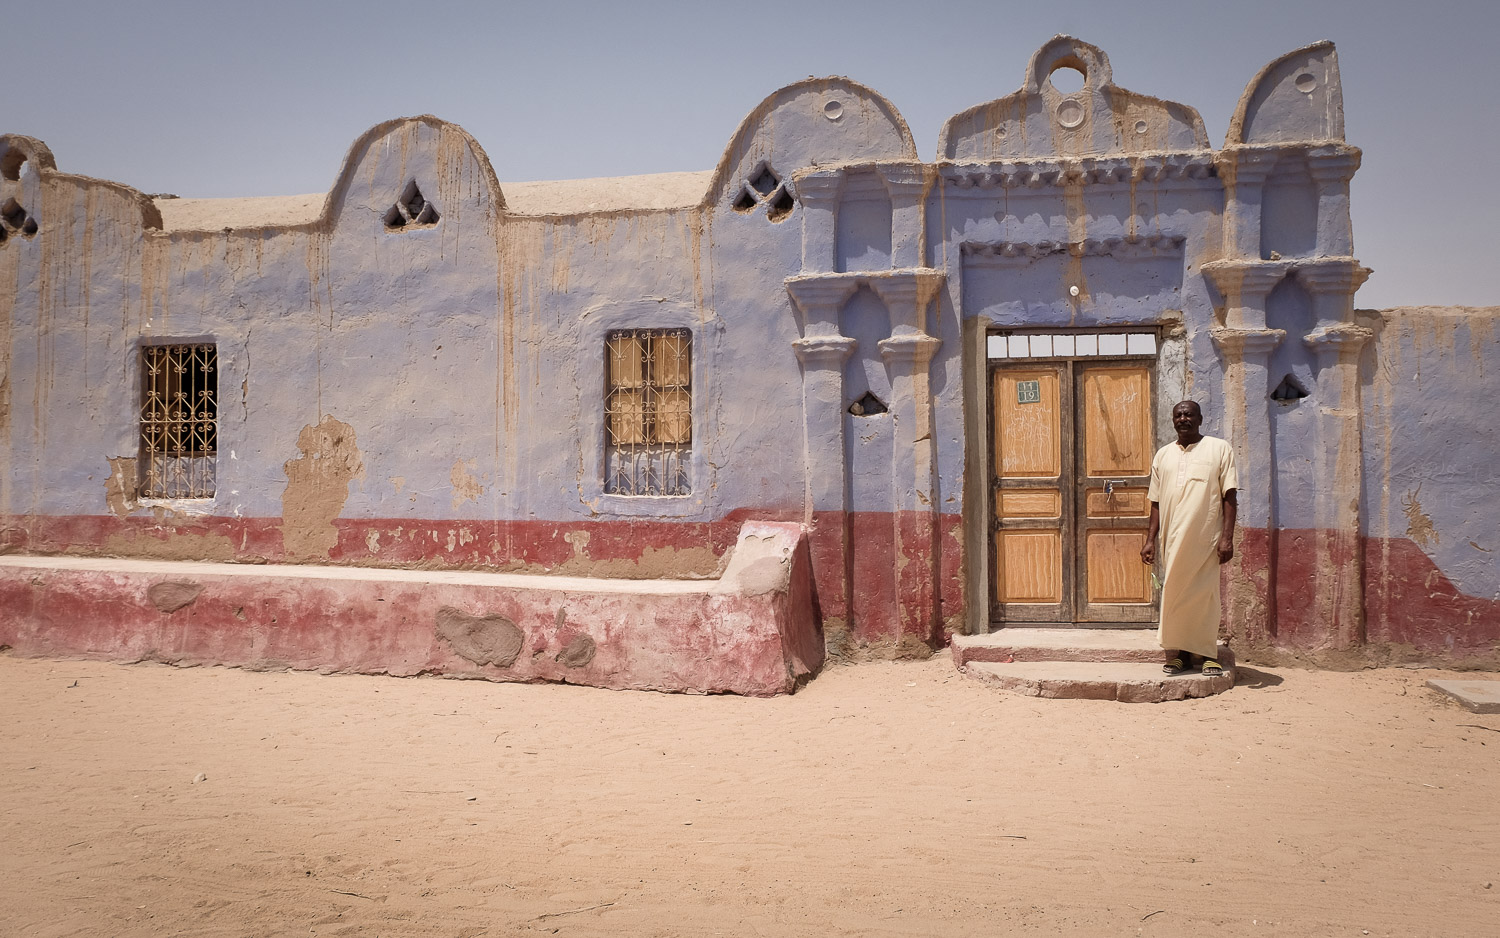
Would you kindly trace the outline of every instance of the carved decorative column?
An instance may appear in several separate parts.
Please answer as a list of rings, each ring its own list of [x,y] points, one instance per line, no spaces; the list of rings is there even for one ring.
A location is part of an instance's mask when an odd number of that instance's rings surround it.
[[[898,164],[881,164],[877,166],[890,198],[892,207],[892,233],[891,262],[893,269],[925,267],[925,199],[934,179],[927,166],[919,163],[902,163]]]
[[[1227,435],[1234,448],[1239,475],[1238,515],[1239,523],[1235,559],[1231,562],[1226,621],[1229,634],[1255,645],[1267,644],[1275,633],[1274,579],[1272,560],[1275,551],[1273,505],[1275,468],[1271,459],[1269,401],[1269,355],[1286,335],[1284,330],[1264,329],[1264,299],[1261,295],[1261,328],[1218,327],[1210,332],[1224,365],[1224,409]]]
[[[1317,444],[1314,456],[1313,572],[1317,609],[1310,614],[1326,624],[1333,647],[1343,649],[1362,643],[1365,638],[1363,556],[1361,539],[1362,467],[1362,409],[1359,367],[1360,352],[1374,333],[1353,323],[1353,294],[1371,273],[1352,258],[1328,258],[1299,267],[1295,275],[1310,294],[1319,326],[1303,340],[1317,354]]]
[[[805,501],[804,522],[810,528],[809,545],[818,591],[818,601],[825,625],[847,625],[850,613],[847,510],[848,490],[845,459],[843,381],[844,364],[856,348],[856,340],[839,334],[839,312],[858,284],[853,279],[808,277],[787,280],[787,288],[803,319],[803,336],[792,343],[802,365],[803,380]]]
[[[1226,149],[1220,152],[1216,160],[1225,191],[1225,206],[1223,216],[1225,256],[1241,258],[1260,258],[1260,245],[1261,211],[1264,183],[1280,154],[1256,149]]]
[[[1350,323],[1353,318],[1353,295],[1368,278],[1371,272],[1352,257],[1340,256],[1298,263],[1295,276],[1310,295],[1319,330],[1325,327]]]
[[[941,271],[927,267],[914,270],[900,270],[885,274],[872,274],[868,276],[868,283],[886,305],[890,316],[892,336],[907,333],[925,334],[927,330],[927,313],[937,292],[945,284],[946,275]]]
[[[1264,329],[1266,324],[1266,298],[1291,269],[1291,263],[1254,260],[1221,260],[1203,264],[1202,271],[1224,298],[1225,306],[1224,326],[1233,329]]]
[[[833,272],[836,268],[837,234],[837,215],[840,195],[844,184],[843,170],[816,170],[799,174],[794,177],[796,193],[802,207],[802,271],[809,274]]]
[[[936,456],[929,365],[942,341],[927,334],[928,309],[946,277],[941,271],[923,268],[870,277],[869,283],[886,306],[891,319],[891,336],[878,344],[891,376],[892,480],[896,569],[891,572],[896,582],[901,636],[930,641],[940,621],[937,602],[939,517]]]
[[[1327,621],[1334,648],[1347,648],[1363,643],[1365,637],[1363,549],[1361,532],[1362,472],[1362,449],[1359,356],[1365,344],[1374,336],[1370,330],[1347,323],[1317,330],[1303,340],[1317,353],[1319,366],[1319,449],[1313,465],[1316,475],[1315,512],[1315,554],[1314,575],[1319,617]]]
[[[939,531],[929,366],[941,340],[922,333],[902,333],[880,341],[880,350],[891,374],[893,431],[892,472],[894,494],[895,576],[901,641],[909,637],[925,643],[932,639],[940,622],[937,594]]]
[[[1316,255],[1328,257],[1347,257],[1353,252],[1349,188],[1350,180],[1359,167],[1361,160],[1360,150],[1352,147],[1320,147],[1308,152],[1309,172],[1316,185],[1318,201],[1318,218],[1316,238]]]

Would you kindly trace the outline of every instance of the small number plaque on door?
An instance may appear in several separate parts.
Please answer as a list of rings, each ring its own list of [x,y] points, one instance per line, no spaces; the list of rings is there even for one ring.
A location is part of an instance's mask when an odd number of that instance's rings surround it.
[[[1041,382],[1037,380],[1027,380],[1017,382],[1017,404],[1041,403]]]

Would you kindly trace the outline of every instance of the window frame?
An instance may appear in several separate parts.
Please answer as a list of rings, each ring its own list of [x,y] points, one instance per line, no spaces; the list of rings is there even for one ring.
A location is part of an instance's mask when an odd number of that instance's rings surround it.
[[[203,508],[213,504],[218,496],[220,440],[222,411],[223,361],[219,344],[213,336],[171,337],[144,338],[135,344],[132,357],[135,394],[133,404],[134,433],[137,453],[137,467],[134,495],[138,504]],[[212,350],[212,448],[201,450],[152,449],[147,431],[148,350],[174,348],[189,349],[206,346]],[[171,494],[149,490],[153,461],[157,457],[173,459],[198,459],[207,461],[210,492],[206,494]]]
[[[604,441],[605,461],[603,484],[606,494],[636,497],[683,497],[692,495],[692,474],[683,464],[690,463],[693,450],[692,415],[693,390],[691,368],[693,358],[691,330],[681,327],[616,329],[605,333]],[[632,455],[649,463],[656,457],[660,459],[659,474],[664,477],[670,472],[682,480],[686,491],[626,492],[610,487],[621,474],[613,468],[617,454],[626,459]],[[675,342],[686,343],[687,375],[676,367],[673,381],[663,373],[664,345]],[[623,341],[634,346],[627,368],[636,375],[618,383],[616,345]],[[687,398],[687,425],[662,413],[666,400]],[[641,472],[631,473],[639,486]],[[622,435],[636,438],[620,442]],[[679,361],[683,350],[678,345]],[[675,483],[662,486],[669,490]]]
[[[585,313],[580,326],[577,366],[579,448],[582,458],[578,492],[585,507],[601,514],[630,517],[651,516],[681,518],[703,517],[713,482],[713,468],[706,458],[708,431],[717,409],[712,362],[716,356],[723,325],[716,315],[687,304],[649,298],[596,308]],[[617,494],[606,491],[607,449],[606,396],[608,392],[607,336],[614,331],[686,329],[690,337],[691,443],[686,457],[688,493],[679,495],[639,495]]]

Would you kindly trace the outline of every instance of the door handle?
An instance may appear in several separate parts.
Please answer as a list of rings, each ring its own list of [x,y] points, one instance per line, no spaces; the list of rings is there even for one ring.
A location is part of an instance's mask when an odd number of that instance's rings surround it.
[[[1126,480],[1109,480],[1105,482],[1104,494],[1107,496],[1112,496],[1115,485],[1124,485]]]

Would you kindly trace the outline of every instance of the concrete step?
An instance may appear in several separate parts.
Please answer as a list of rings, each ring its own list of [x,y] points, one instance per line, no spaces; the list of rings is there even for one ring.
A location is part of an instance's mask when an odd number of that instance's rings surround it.
[[[1012,692],[1028,696],[1059,699],[1093,699],[1148,703],[1204,697],[1224,692],[1233,686],[1234,674],[1231,667],[1218,677],[1206,677],[1196,672],[1171,677],[1162,672],[1160,662],[1078,661],[1018,661],[1011,663],[971,661],[962,670],[967,676]]]
[[[1021,628],[1005,628],[985,635],[953,636],[952,651],[955,663],[961,669],[971,662],[1081,661],[1155,663],[1159,670],[1163,657],[1155,629]],[[1219,647],[1221,663],[1230,652],[1222,643]]]

